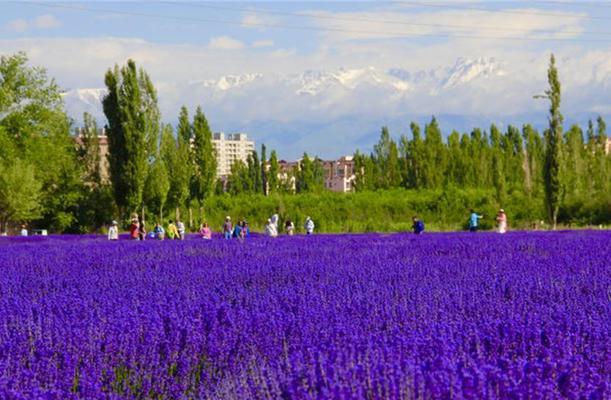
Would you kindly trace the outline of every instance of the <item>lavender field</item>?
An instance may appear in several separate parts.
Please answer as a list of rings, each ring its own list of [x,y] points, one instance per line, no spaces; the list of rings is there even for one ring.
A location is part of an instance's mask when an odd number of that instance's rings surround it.
[[[245,242],[189,238],[185,241],[108,242],[96,237],[0,238],[0,399],[40,398],[287,399],[319,398],[466,399],[501,398],[524,399],[610,399],[611,391],[611,232],[584,232],[517,232],[504,235],[478,233],[312,236],[282,237],[275,240],[256,236]]]

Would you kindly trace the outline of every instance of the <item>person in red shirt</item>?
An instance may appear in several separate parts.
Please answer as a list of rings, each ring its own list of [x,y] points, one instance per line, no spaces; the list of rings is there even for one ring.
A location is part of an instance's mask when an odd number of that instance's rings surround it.
[[[139,224],[137,217],[133,217],[131,221],[130,230],[130,238],[133,240],[139,240],[140,229]]]

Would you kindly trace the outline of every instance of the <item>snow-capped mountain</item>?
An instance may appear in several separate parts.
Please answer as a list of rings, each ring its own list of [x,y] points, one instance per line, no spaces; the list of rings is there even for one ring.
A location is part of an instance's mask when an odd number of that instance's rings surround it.
[[[259,73],[247,73],[249,74],[235,75],[228,75],[222,76],[217,79],[211,79],[200,81],[191,81],[190,84],[195,85],[200,85],[206,88],[212,88],[221,91],[225,91],[233,89],[238,88],[261,79],[263,75]]]
[[[400,92],[407,91],[410,87],[408,83],[391,75],[378,71],[373,67],[358,69],[340,69],[334,72],[309,70],[301,74],[289,77],[289,83],[300,85],[295,91],[296,94],[315,95],[335,87],[347,90],[353,90],[363,86],[386,88]]]
[[[98,118],[102,115],[102,108],[101,101],[107,90],[103,88],[83,88],[81,89],[73,89],[65,91],[62,95],[66,109],[71,117],[74,118],[80,119],[85,111]]]
[[[466,84],[476,79],[497,76],[503,76],[505,73],[498,62],[493,58],[481,57],[473,60],[469,59],[459,58],[456,62],[454,66],[447,71],[446,76],[441,83],[441,87],[448,88]]]

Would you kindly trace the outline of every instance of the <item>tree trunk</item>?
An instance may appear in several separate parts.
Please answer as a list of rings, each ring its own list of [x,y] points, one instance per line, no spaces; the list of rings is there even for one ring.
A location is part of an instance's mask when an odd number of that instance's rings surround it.
[[[159,222],[161,224],[163,224],[163,205],[160,205]]]
[[[180,219],[180,212],[179,207],[176,207],[175,210],[175,219],[178,220]]]
[[[192,209],[193,208],[189,207],[189,229],[192,230],[193,224],[193,216]]]

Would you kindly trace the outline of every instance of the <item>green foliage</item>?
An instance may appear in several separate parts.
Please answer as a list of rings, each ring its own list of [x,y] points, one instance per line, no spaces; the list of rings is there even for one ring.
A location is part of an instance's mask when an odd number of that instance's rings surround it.
[[[14,159],[11,164],[0,164],[0,231],[6,230],[8,222],[18,223],[27,222],[41,217],[41,204],[40,200],[42,193],[41,182],[36,179],[34,167],[18,159]]]
[[[562,127],[563,117],[560,112],[561,90],[557,69],[555,65],[555,58],[553,53],[550,58],[550,63],[548,71],[548,78],[549,88],[545,93],[550,102],[549,129],[544,133],[545,141],[544,178],[545,198],[545,202],[547,213],[548,221],[555,229],[557,222],[557,218],[560,205],[563,188],[561,184],[561,170]]]
[[[195,114],[193,124],[193,146],[194,162],[192,174],[192,187],[191,198],[201,204],[210,196],[214,189],[214,182],[216,174],[216,157],[212,141],[212,134],[207,120],[201,108],[202,107],[198,107]]]
[[[128,60],[126,65],[120,69],[117,65],[106,72],[105,81],[108,92],[102,101],[104,112],[108,121],[108,129],[110,174],[117,205],[125,211],[130,212],[139,210],[142,204],[144,188],[151,156],[159,136],[160,124],[160,114],[158,109],[156,91],[147,73],[143,69],[138,70],[133,60]]]
[[[268,177],[267,181],[269,193],[277,193],[280,189],[279,184],[279,180],[278,175],[280,171],[278,161],[276,150],[272,150],[270,155]]]
[[[368,191],[344,194],[325,191],[314,193],[304,193],[299,195],[283,194],[271,194],[267,196],[259,194],[243,194],[237,197],[229,193],[221,196],[214,196],[209,200],[204,217],[214,230],[219,231],[226,214],[237,220],[246,219],[254,230],[262,231],[267,218],[279,209],[281,222],[289,218],[294,222],[298,232],[303,232],[303,223],[308,215],[314,219],[318,232],[340,233],[345,232],[381,232],[406,231],[410,229],[412,216],[417,215],[425,221],[428,231],[463,229],[469,215],[469,209],[473,208],[486,215],[481,225],[485,230],[495,226],[494,217],[499,207],[493,189],[462,189],[451,185],[443,189],[425,190],[409,190],[401,189]],[[522,194],[518,193],[507,197],[506,209],[511,228],[527,228],[544,217],[545,213],[540,203],[526,203]]]
[[[32,172],[36,183],[28,181],[29,187],[40,187],[39,203],[35,214],[29,214],[28,220],[35,218],[34,223],[55,230],[64,230],[75,222],[74,214],[82,197],[82,168],[77,159],[77,152],[70,134],[70,122],[64,110],[60,90],[53,79],[48,79],[45,69],[27,66],[27,57],[22,52],[12,56],[0,56],[0,163],[11,170],[15,164],[27,169],[21,173],[25,177],[30,177]],[[10,176],[18,176],[18,171],[12,171]],[[18,164],[17,159],[23,162]]]

